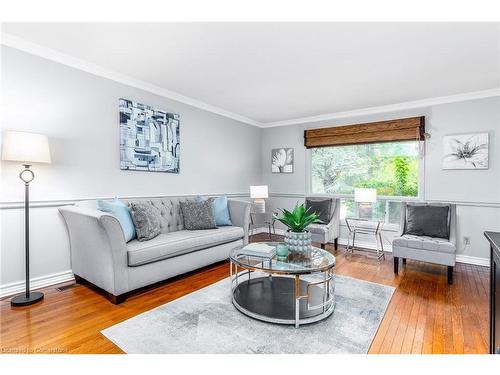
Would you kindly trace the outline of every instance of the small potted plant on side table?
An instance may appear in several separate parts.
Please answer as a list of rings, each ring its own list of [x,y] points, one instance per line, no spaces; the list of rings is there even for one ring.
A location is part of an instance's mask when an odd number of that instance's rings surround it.
[[[323,223],[318,219],[318,215],[314,212],[310,214],[305,208],[305,204],[297,204],[292,212],[285,209],[280,209],[281,213],[280,215],[274,215],[275,218],[289,228],[285,233],[285,237],[284,241],[289,251],[308,251],[311,247],[311,233],[305,229],[312,223]]]

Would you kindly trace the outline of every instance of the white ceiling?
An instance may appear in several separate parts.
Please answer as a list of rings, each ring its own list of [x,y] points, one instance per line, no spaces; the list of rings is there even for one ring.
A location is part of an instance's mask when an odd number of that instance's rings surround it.
[[[126,75],[268,125],[280,121],[463,93],[490,89],[499,87],[500,28],[498,23],[247,23],[8,23],[2,25],[3,32]]]

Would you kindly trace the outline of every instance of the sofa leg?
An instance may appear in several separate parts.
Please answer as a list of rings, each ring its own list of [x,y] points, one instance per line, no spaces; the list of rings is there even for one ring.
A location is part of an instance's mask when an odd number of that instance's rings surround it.
[[[320,243],[321,249],[325,249],[325,244],[321,243],[321,245]]]
[[[397,274],[398,274],[399,264],[399,259],[398,257],[394,257],[394,273]]]
[[[338,238],[335,238],[334,241],[334,249],[337,250],[338,250]]]
[[[447,279],[449,285],[453,284],[453,266],[447,266]]]
[[[116,296],[110,293],[108,293],[107,296],[108,300],[112,303],[116,305],[123,303],[126,299],[126,294],[123,294]]]
[[[402,261],[403,265],[406,265],[406,258],[402,258]]]

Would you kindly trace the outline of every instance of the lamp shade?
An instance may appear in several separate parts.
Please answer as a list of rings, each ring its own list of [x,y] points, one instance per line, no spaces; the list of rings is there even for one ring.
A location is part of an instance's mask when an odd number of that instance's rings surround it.
[[[260,186],[250,186],[250,197],[259,199],[260,198],[268,198],[268,187],[267,185],[264,185]]]
[[[375,203],[377,199],[377,194],[376,189],[366,188],[355,188],[354,198],[355,202],[368,203]]]
[[[26,163],[36,162],[37,163],[50,163],[51,161],[49,146],[48,137],[44,135],[26,132],[12,131],[5,131],[3,139],[2,156],[2,160],[9,161],[18,161]]]

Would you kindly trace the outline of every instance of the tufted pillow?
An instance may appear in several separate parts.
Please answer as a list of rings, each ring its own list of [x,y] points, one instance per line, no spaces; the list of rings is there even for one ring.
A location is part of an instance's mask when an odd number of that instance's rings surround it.
[[[138,202],[134,203],[130,203],[130,212],[136,231],[138,241],[144,241],[149,240],[155,237],[160,234],[160,214],[159,210],[150,203],[142,202]]]
[[[189,230],[212,229],[216,229],[216,224],[213,211],[213,197],[204,201],[190,201],[180,202],[180,207],[183,215],[184,221],[184,225],[185,229]]]

